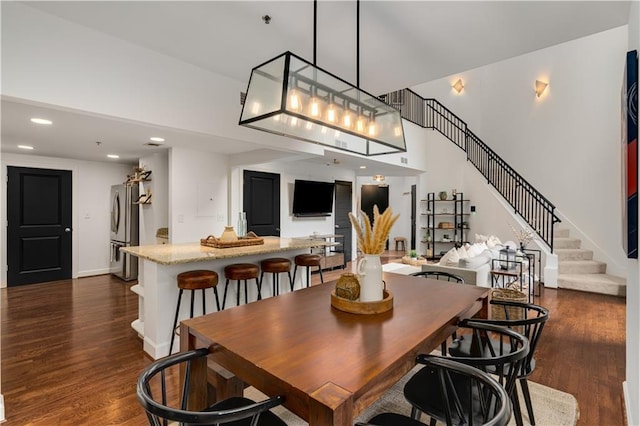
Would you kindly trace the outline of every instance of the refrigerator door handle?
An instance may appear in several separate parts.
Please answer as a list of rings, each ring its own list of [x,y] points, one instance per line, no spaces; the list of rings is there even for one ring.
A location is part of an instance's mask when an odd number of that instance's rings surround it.
[[[112,204],[111,231],[117,234],[119,229],[120,223],[120,198],[118,192],[116,192],[113,199]]]

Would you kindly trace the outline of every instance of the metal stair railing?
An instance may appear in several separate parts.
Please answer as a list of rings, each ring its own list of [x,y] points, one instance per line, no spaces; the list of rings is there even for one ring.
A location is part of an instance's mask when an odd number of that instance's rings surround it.
[[[521,216],[532,229],[549,248],[553,252],[554,223],[562,222],[555,212],[555,206],[469,129],[466,123],[438,101],[430,98],[426,99],[409,89],[403,89],[382,96],[381,98],[399,110],[403,118],[425,128],[430,128],[436,130],[460,148],[466,153],[468,159],[475,167],[514,209],[515,213]]]

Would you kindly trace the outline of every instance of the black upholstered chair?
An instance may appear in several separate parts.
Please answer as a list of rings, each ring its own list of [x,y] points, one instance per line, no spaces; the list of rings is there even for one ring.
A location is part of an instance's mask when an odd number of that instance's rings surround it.
[[[491,324],[506,327],[524,335],[528,338],[530,349],[518,375],[531,426],[535,424],[535,419],[527,379],[535,369],[535,361],[534,354],[538,344],[545,324],[549,317],[549,311],[545,308],[538,305],[512,301],[491,300],[493,319],[480,319],[474,320],[480,323]],[[449,349],[449,353],[453,356],[468,356],[471,350],[471,340],[462,336],[453,342]],[[517,425],[523,424],[521,411],[517,393],[517,387],[514,387],[513,393],[514,414]],[[494,319],[499,316],[504,319]],[[499,343],[494,342],[494,346]]]
[[[502,426],[507,424],[511,416],[511,406],[509,400],[509,396],[504,387],[488,374],[472,366],[446,358],[428,355],[422,355],[418,357],[418,363],[424,365],[424,370],[428,371],[429,381],[424,383],[434,385],[435,389],[424,389],[435,396],[443,409],[443,415],[448,426],[462,424]],[[382,426],[425,426],[420,421],[395,413],[383,413],[375,416],[366,423],[358,423],[357,426],[373,425]],[[469,389],[473,390],[474,398],[469,398]]]
[[[473,387],[474,383],[464,375],[452,376],[449,384],[459,397],[459,404],[457,399],[452,400],[442,393],[440,372],[431,367],[423,367],[407,381],[404,387],[404,396],[412,406],[411,417],[419,421],[422,412],[431,417],[431,425],[437,420],[451,424],[484,424],[487,420],[487,413],[482,404],[483,398],[478,388]],[[506,328],[490,324],[484,324],[464,319],[458,326],[465,339],[471,340],[471,350],[469,356],[445,358],[466,364],[487,373],[493,374],[509,396],[514,396],[513,390],[519,372],[529,352],[529,340],[522,335]],[[420,354],[416,360],[420,363],[429,358]]]
[[[177,353],[158,360],[149,365],[139,376],[137,384],[137,396],[138,400],[146,412],[150,425],[155,426],[173,424],[177,422],[181,425],[219,425],[248,426],[286,426],[285,422],[268,410],[283,403],[284,398],[280,396],[260,402],[256,402],[250,399],[241,397],[232,397],[213,404],[201,411],[189,411],[188,406],[188,398],[190,377],[192,369],[192,363],[197,360],[206,363],[206,358],[209,352],[207,348]],[[180,366],[184,366],[185,377],[180,381]]]

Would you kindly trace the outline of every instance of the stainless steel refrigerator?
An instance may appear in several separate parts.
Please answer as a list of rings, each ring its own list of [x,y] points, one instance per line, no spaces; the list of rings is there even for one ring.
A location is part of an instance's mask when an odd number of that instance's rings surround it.
[[[126,281],[137,279],[138,271],[138,258],[120,251],[121,247],[135,246],[138,245],[138,231],[139,209],[137,204],[133,204],[138,200],[138,185],[122,185],[115,185],[111,187],[111,221],[110,254],[110,270],[112,274]]]

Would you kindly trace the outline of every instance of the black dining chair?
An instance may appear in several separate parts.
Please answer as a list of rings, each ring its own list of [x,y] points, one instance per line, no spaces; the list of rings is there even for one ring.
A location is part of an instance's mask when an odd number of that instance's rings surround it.
[[[413,276],[419,276],[425,278],[430,278],[438,280],[445,280],[449,282],[453,282],[463,284],[465,283],[463,278],[459,276],[452,273],[441,271],[422,271],[411,274]],[[441,352],[443,356],[447,356],[447,339],[441,343]],[[451,336],[451,340],[455,340],[457,336],[455,332]]]
[[[425,390],[435,394],[440,399],[447,425],[470,424],[481,426],[506,426],[511,416],[511,406],[509,400],[509,396],[504,387],[488,374],[472,366],[447,358],[430,355],[422,355],[417,358],[418,363],[424,365],[424,369],[429,370],[430,382],[437,388]],[[425,426],[425,424],[415,419],[396,413],[382,413],[373,417],[366,423],[356,423],[356,426]],[[473,390],[474,398],[469,398],[467,389]],[[455,383],[465,383],[464,387]]]
[[[413,276],[420,276],[426,278],[430,278],[438,280],[445,280],[450,282],[454,282],[464,284],[464,279],[461,277],[455,274],[442,271],[422,271],[411,274]]]
[[[538,344],[545,324],[549,317],[549,310],[541,306],[522,302],[496,300],[491,300],[492,312],[492,319],[475,319],[477,323],[491,324],[508,328],[526,336],[529,341],[530,350],[517,376],[520,383],[529,418],[529,423],[535,426],[535,418],[527,379],[533,372],[536,364],[534,354]],[[471,340],[460,335],[460,338],[453,341],[448,351],[453,356],[468,356],[471,350]],[[522,415],[519,403],[517,387],[514,387],[513,403],[514,413],[517,425],[523,425]],[[503,319],[494,319],[499,316]],[[494,342],[495,347],[499,342]]]
[[[192,368],[192,363],[196,360],[204,360],[205,364],[209,351],[206,347],[200,349],[182,352],[157,360],[144,369],[137,381],[137,399],[146,411],[150,426],[165,426],[177,422],[181,425],[222,425],[245,426],[286,426],[286,423],[268,410],[283,403],[285,397],[279,396],[258,402],[242,397],[232,397],[213,404],[200,411],[193,411],[188,408],[189,386]],[[182,367],[184,371],[184,377],[180,380]]]
[[[509,396],[513,399],[513,390],[520,370],[529,352],[529,342],[526,337],[510,329],[491,324],[485,324],[469,320],[462,320],[459,325],[459,330],[467,334],[463,336],[471,341],[470,355],[446,358],[466,364],[489,374],[493,374]],[[486,421],[486,412],[483,408],[483,397],[472,381],[463,376],[451,377],[450,386],[456,389],[456,393],[460,398],[462,408],[454,399],[455,407],[447,406],[453,402],[440,391],[438,371],[428,367],[423,367],[408,380],[404,387],[404,396],[412,406],[411,415],[413,419],[419,420],[421,413],[427,414],[431,419],[432,426],[437,420],[451,424],[481,424]],[[426,356],[418,355],[417,362],[422,363]]]

